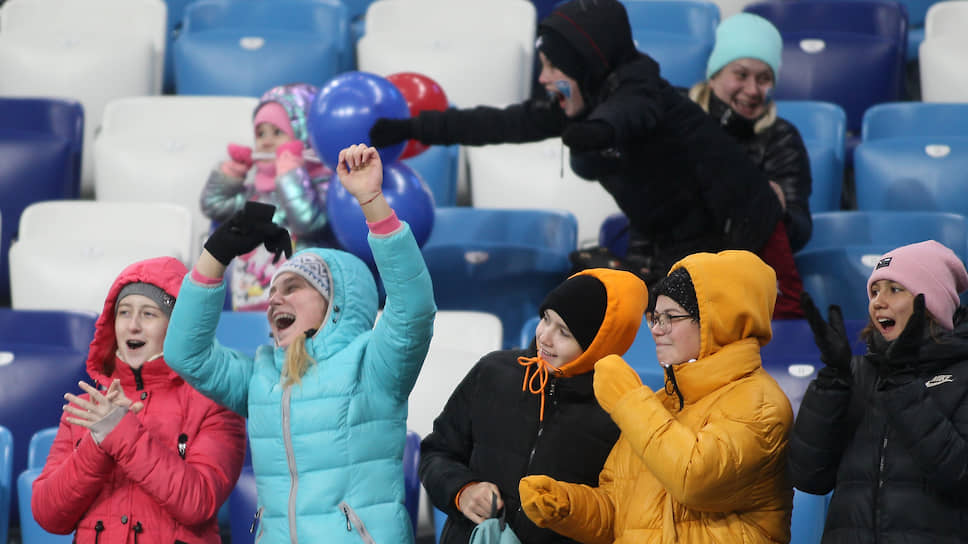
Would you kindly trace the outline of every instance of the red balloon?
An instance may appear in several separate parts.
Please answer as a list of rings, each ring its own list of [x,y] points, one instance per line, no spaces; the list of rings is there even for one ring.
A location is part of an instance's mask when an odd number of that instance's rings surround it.
[[[449,104],[446,95],[440,85],[432,79],[422,74],[411,72],[401,72],[386,77],[402,94],[408,106],[412,117],[417,115],[421,112],[430,110],[443,111],[447,109]],[[399,158],[404,159],[418,155],[426,150],[428,146],[415,140],[408,140],[403,152]]]

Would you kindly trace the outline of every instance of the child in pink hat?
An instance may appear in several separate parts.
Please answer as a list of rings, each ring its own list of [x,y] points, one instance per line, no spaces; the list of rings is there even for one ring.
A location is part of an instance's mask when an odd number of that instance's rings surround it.
[[[803,307],[814,334],[824,365],[804,396],[790,440],[789,472],[797,489],[817,495],[832,492],[823,539],[824,543],[859,542],[933,543],[962,541],[968,530],[964,498],[968,492],[968,323],[968,311],[960,306],[959,294],[968,290],[968,272],[958,256],[943,244],[930,240],[897,248],[884,254],[875,265],[867,284],[870,322],[862,334],[868,342],[867,354],[852,358],[839,307],[831,306],[828,323],[806,296]]]
[[[274,87],[263,95],[253,114],[255,149],[233,143],[228,145],[228,158],[213,170],[199,200],[203,211],[215,223],[224,222],[241,209],[248,200],[276,205],[275,223],[287,228],[297,248],[314,247],[337,247],[326,216],[326,194],[332,172],[322,164],[311,147],[307,125],[307,111],[317,91],[313,85],[299,83]],[[234,310],[263,310],[266,306],[266,292],[273,273],[281,263],[272,263],[273,256],[261,248],[251,254],[235,260],[230,273],[232,304]]]

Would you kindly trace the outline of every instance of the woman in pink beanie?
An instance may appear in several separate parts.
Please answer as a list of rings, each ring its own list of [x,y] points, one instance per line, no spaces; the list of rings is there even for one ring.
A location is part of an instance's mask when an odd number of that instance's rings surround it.
[[[948,248],[932,240],[896,248],[880,257],[868,281],[870,323],[862,333],[869,346],[865,356],[852,358],[840,308],[831,306],[827,323],[806,294],[802,303],[825,365],[804,396],[790,441],[789,468],[795,487],[808,493],[825,494],[833,490],[822,543],[859,542],[952,543],[965,541],[968,527],[968,385],[968,309],[959,306],[959,294],[968,290],[968,273],[959,257]]]

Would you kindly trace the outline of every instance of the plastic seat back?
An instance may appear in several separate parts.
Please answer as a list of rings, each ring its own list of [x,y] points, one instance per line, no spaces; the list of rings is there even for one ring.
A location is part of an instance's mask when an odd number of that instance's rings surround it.
[[[661,76],[676,86],[687,87],[704,80],[707,61],[715,42],[715,29],[719,22],[719,8],[712,2],[693,0],[622,0],[628,14],[634,40],[638,49],[655,59],[660,65]]]
[[[265,312],[243,311],[223,311],[219,320],[216,330],[216,338],[221,345],[237,350],[253,358],[258,347],[263,345],[272,344],[271,332]]]
[[[5,427],[0,424],[0,542],[7,542],[11,506],[11,502],[13,483],[12,473],[13,469],[13,437],[11,432]]]
[[[959,214],[942,212],[926,211],[865,210],[861,211],[840,211],[813,214],[813,231],[811,239],[803,249],[808,250],[844,247],[850,245],[870,245],[876,243],[894,244],[895,247],[930,239],[934,239],[957,252],[963,252],[968,245],[968,218]]]
[[[444,146],[436,145],[430,147],[417,156],[402,160],[414,170],[427,185],[433,195],[435,207],[457,206],[458,176],[461,149],[459,145]]]
[[[808,152],[812,181],[812,190],[809,200],[811,212],[831,211],[840,209],[840,203],[844,173],[845,155],[846,115],[843,109],[835,103],[807,100],[778,100],[777,105],[778,115],[793,124],[800,133]]]
[[[71,177],[64,181],[69,184],[64,187],[64,194],[70,198],[78,198],[80,194],[81,170],[84,136],[84,112],[80,103],[72,100],[32,97],[1,97],[0,102],[0,129],[52,134],[71,141]]]
[[[941,137],[963,137],[965,133],[964,128],[968,122],[968,104],[913,102],[893,102],[873,106],[866,111],[863,118],[862,137],[863,141],[898,138],[903,139],[920,136]]]

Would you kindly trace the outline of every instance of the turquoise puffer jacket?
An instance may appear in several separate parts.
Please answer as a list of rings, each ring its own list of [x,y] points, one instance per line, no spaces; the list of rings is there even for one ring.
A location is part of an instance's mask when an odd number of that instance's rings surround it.
[[[248,418],[248,429],[262,519],[259,543],[329,542],[334,543],[362,543],[354,522],[357,516],[377,544],[413,543],[413,531],[404,504],[402,456],[404,449],[408,398],[429,347],[436,310],[430,276],[408,225],[403,227],[387,237],[370,236],[370,244],[387,293],[383,315],[374,328],[378,307],[377,290],[371,273],[359,258],[338,250],[306,249],[322,256],[329,265],[333,281],[333,297],[321,331],[306,342],[307,351],[316,362],[303,377],[301,385],[283,386],[280,378],[285,350],[269,345],[260,346],[254,359],[218,344],[214,335],[225,295],[224,285],[214,288],[198,285],[186,276],[169,325],[164,351],[169,366],[205,395]]]

